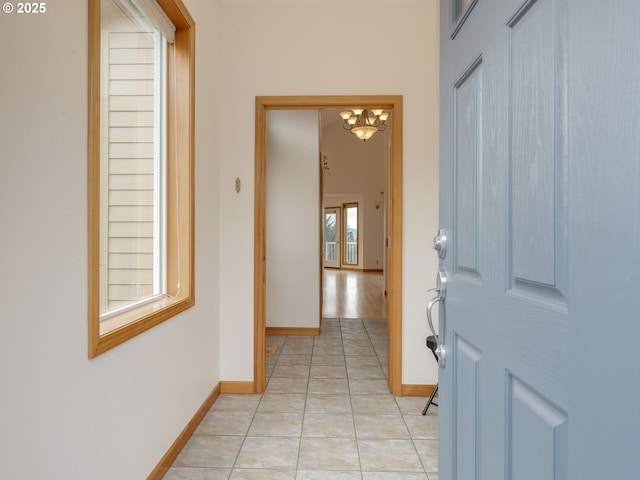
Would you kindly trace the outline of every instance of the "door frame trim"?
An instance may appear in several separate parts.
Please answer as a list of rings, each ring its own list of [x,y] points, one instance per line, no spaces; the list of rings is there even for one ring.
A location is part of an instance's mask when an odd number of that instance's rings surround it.
[[[388,265],[387,316],[389,336],[388,371],[388,385],[392,395],[401,395],[402,391],[402,211],[403,186],[402,151],[403,139],[402,135],[403,95],[351,95],[347,96],[255,96],[255,162],[254,195],[254,377],[253,386],[254,393],[262,393],[266,387],[266,211],[266,162],[267,110],[278,110],[346,108],[357,106],[364,108],[384,108],[392,111],[389,124],[391,144],[387,166],[388,216],[387,223]]]

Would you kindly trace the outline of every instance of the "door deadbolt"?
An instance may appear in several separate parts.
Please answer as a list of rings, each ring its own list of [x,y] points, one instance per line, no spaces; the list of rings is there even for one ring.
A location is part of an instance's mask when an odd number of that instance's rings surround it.
[[[446,255],[447,234],[445,229],[439,229],[436,235],[433,240],[433,248],[437,251],[439,258],[444,259]]]

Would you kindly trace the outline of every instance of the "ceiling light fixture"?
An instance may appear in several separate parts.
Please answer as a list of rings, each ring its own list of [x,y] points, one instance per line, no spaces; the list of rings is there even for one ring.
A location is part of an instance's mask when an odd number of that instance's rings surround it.
[[[390,114],[379,108],[369,110],[361,108],[353,108],[355,109],[340,112],[340,115],[344,122],[342,127],[355,135],[361,140],[365,141],[372,137],[378,131],[382,131],[386,129],[386,121]]]

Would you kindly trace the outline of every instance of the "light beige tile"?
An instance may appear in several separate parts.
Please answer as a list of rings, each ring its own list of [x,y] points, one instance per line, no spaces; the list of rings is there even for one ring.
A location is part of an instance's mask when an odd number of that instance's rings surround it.
[[[344,357],[348,367],[355,366],[380,366],[380,361],[376,355],[348,355]]]
[[[376,336],[370,335],[370,339],[373,346],[377,349],[379,348],[386,349],[389,347],[389,338],[385,336]]]
[[[257,410],[259,412],[303,412],[305,408],[306,398],[306,394],[302,393],[295,394],[277,393],[265,393],[262,398]]]
[[[324,332],[324,328],[330,325],[339,327],[340,322],[340,318],[328,317],[322,319],[322,324],[323,330]]]
[[[386,318],[376,318],[370,317],[362,319],[363,324],[368,330],[374,328],[384,329],[385,333],[387,329],[387,322]]]
[[[438,439],[438,417],[434,415],[404,415],[404,420],[409,430],[410,434],[413,439]]]
[[[351,414],[315,414],[307,413],[304,417],[302,435],[304,437],[340,437],[355,438],[355,433],[353,417]]]
[[[327,334],[326,340],[332,341],[336,343],[342,343],[342,335],[340,331],[338,329]],[[339,354],[343,354],[342,350]],[[323,338],[325,334],[323,331]]]
[[[286,335],[266,335],[266,345],[274,345],[279,347],[283,345],[286,339]]]
[[[297,350],[302,349],[308,349],[304,352],[307,353],[313,347],[314,341],[314,336],[287,336],[282,347],[284,352],[288,349],[293,349]]]
[[[275,366],[275,362],[274,364],[267,364],[265,367],[265,375],[268,379],[272,374]]]
[[[293,355],[308,354],[312,351],[313,345],[308,343],[308,345],[297,343],[290,343],[287,341],[282,347],[280,354],[283,355]]]
[[[389,351],[388,345],[385,345],[373,344],[374,350],[376,354],[378,357],[387,358],[388,354],[388,349]]]
[[[218,410],[209,412],[203,419],[195,431],[195,434],[208,435],[246,435],[248,429],[254,416],[254,412],[244,412],[224,411]]]
[[[362,471],[381,472],[385,471],[416,472],[424,472],[421,462],[411,440],[368,439],[360,439],[358,443]]]
[[[344,347],[344,351],[345,355],[376,355],[376,352],[371,344],[367,345],[349,345],[345,343]]]
[[[428,397],[421,397],[407,396],[401,397],[397,396],[399,397],[395,397],[398,405],[402,414],[407,415],[420,415],[427,401]],[[431,406],[428,412],[428,416],[435,415],[437,413],[432,413],[433,411]],[[437,412],[437,407],[435,407],[435,412]]]
[[[309,365],[276,365],[271,376],[274,378],[309,378]]]
[[[337,395],[325,394],[311,394],[307,394],[306,413],[351,413],[352,410],[351,405],[350,396],[346,394]]]
[[[393,472],[363,472],[363,480],[430,480],[425,473],[421,473]]]
[[[347,372],[349,379],[383,379],[385,378],[383,370],[380,366],[347,366]]]
[[[341,343],[338,345],[334,344],[318,344],[313,346],[313,355],[339,355],[344,353],[344,349]]]
[[[311,361],[311,355],[310,350],[308,354],[281,354],[278,358],[277,365],[310,365]]]
[[[246,437],[245,441],[236,461],[235,468],[264,469],[278,469],[287,470],[296,468],[300,439],[296,437]]]
[[[308,379],[304,378],[274,378],[270,378],[266,388],[266,393],[305,393],[307,390]]]
[[[360,438],[399,439],[409,439],[410,437],[408,430],[401,415],[371,415],[355,414],[354,419],[357,437]]]
[[[221,395],[166,476],[167,480],[217,480],[223,478],[234,480],[437,480],[437,408],[431,409],[426,417],[420,415],[426,399],[418,397],[394,397],[389,394],[386,378],[388,342],[385,319],[324,319],[320,337],[267,336],[267,344],[278,346],[277,354],[267,357],[267,391],[262,395]]]
[[[334,378],[347,379],[347,371],[345,366],[316,365],[315,365],[311,365],[311,371],[310,376],[315,379],[324,378]]]
[[[296,470],[283,470],[261,469],[234,469],[231,474],[228,480],[295,480],[296,476]]]
[[[354,328],[343,330],[342,338],[344,345],[370,345],[371,343],[370,339],[368,334],[364,328]]]
[[[370,343],[368,336],[365,329],[361,328],[350,328],[344,329],[343,327],[342,331],[342,335],[343,345],[351,345],[355,344]]]
[[[366,348],[372,348],[373,346],[366,333],[363,337],[353,338],[344,338],[343,342],[345,354],[350,354],[348,353],[351,349]]]
[[[302,428],[303,414],[299,413],[260,412],[256,413],[247,435],[252,436],[300,436]]]
[[[318,365],[335,366],[345,366],[345,359],[344,355],[317,355],[313,354],[311,362],[312,366]]]
[[[300,444],[300,454],[298,464],[299,470],[359,470],[360,466],[358,456],[358,451],[355,439],[337,438],[306,438],[302,437]]]
[[[361,472],[357,471],[298,471],[296,480],[362,480]]]
[[[326,336],[330,337],[336,335],[341,335],[340,325],[338,321],[331,323],[327,323],[327,319],[323,319],[321,327],[321,336]]]
[[[399,414],[400,411],[394,397],[390,394],[384,394],[380,395],[351,395],[351,400],[353,411],[354,413],[363,414]]]
[[[228,480],[231,470],[229,469],[201,468],[197,467],[171,467],[162,479],[165,480]]]
[[[415,446],[424,466],[424,470],[427,472],[438,472],[438,440],[414,440]]]
[[[233,466],[235,459],[242,444],[243,440],[243,436],[213,436],[193,435],[174,462],[174,466],[210,467],[229,468]]]
[[[343,342],[341,337],[329,337],[324,335],[314,338],[313,347],[342,347]]]
[[[320,378],[310,378],[309,380],[308,393],[321,394],[349,394],[349,387],[346,379]]]
[[[349,326],[356,325],[360,327],[360,328],[364,328],[361,318],[340,318],[340,322],[341,328],[344,328]]]
[[[385,394],[389,393],[388,385],[386,380],[380,379],[349,379],[349,390],[352,395],[359,394]]]
[[[221,410],[228,411],[256,411],[258,403],[260,402],[262,395],[258,394],[221,394],[216,400],[211,409],[213,411]]]

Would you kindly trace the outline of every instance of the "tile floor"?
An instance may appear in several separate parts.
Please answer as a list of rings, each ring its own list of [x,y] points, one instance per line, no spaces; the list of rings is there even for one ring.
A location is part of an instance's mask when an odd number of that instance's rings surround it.
[[[431,407],[426,417],[420,414],[426,399],[417,397],[395,397],[389,394],[386,381],[388,337],[385,319],[324,319],[321,336],[267,336],[267,345],[277,345],[276,354],[267,357],[267,387],[265,393],[256,395],[224,394],[219,397],[166,475],[164,480],[281,480],[438,480],[437,407]]]

